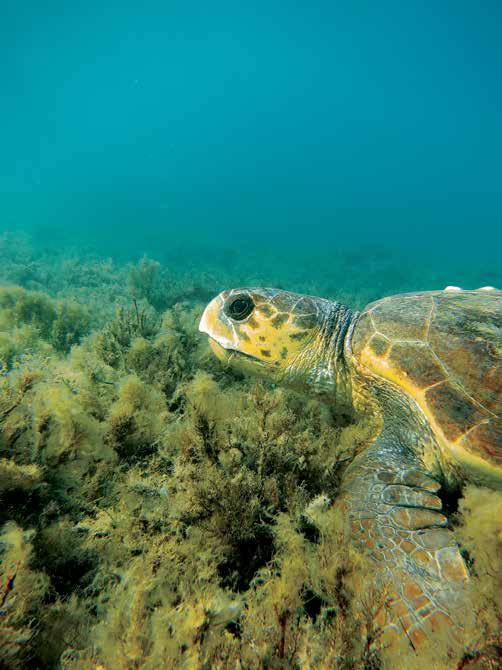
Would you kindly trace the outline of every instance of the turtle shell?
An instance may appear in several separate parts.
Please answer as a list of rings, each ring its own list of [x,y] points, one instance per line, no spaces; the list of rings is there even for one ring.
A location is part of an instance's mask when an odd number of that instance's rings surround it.
[[[492,290],[470,291],[442,291],[399,295],[385,298],[369,305],[360,316],[354,330],[351,345],[356,361],[367,371],[389,381],[409,394],[424,412],[440,444],[456,462],[484,478],[502,480],[502,291]]]

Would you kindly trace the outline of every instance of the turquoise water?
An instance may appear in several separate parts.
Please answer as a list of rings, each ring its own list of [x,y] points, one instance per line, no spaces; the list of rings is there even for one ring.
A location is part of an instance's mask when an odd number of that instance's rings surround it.
[[[137,260],[144,252],[176,272],[210,270],[217,290],[223,281],[278,283],[282,286],[364,296],[456,284],[468,287],[489,284],[502,285],[502,190],[499,177],[502,148],[501,88],[502,48],[498,33],[502,12],[499,2],[424,2],[213,3],[161,2],[69,5],[61,0],[8,2],[3,4],[0,37],[3,100],[0,109],[0,231],[28,233],[35,250],[55,249],[69,255],[93,253],[121,262]]]
[[[502,286],[502,53],[500,1],[431,0],[233,1],[1,0],[0,19],[0,669],[129,670],[133,668],[348,668],[459,667],[496,656],[502,597],[497,579],[502,503],[500,492],[470,488],[444,492],[443,506],[472,571],[472,608],[477,625],[452,652],[440,641],[410,663],[398,654],[381,664],[375,609],[389,603],[375,574],[343,536],[345,518],[336,503],[346,466],[374,439],[373,422],[339,414],[339,408],[236,372],[215,358],[197,327],[206,304],[222,289],[238,286],[270,286],[337,299],[357,310],[383,295],[447,287]],[[496,387],[496,370],[486,383]]]

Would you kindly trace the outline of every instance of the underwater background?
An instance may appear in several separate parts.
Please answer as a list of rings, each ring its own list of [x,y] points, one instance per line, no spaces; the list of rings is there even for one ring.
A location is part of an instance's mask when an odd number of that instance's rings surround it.
[[[237,286],[273,286],[339,300],[358,310],[383,295],[446,287],[502,286],[502,43],[500,2],[260,2],[46,2],[2,0],[0,34],[0,668],[128,669],[133,668],[377,668],[426,667],[424,658],[388,658],[374,648],[378,635],[371,615],[384,597],[368,588],[366,601],[357,598],[355,584],[372,572],[345,540],[344,522],[331,507],[347,464],[370,437],[371,427],[335,417],[323,404],[239,375],[217,364],[196,327],[205,304],[222,289]],[[486,667],[501,613],[500,557],[502,538],[493,521],[502,516],[501,494],[468,488],[458,493],[452,520],[457,537],[474,568],[473,592],[479,615],[477,631],[443,663],[434,647],[426,651],[438,667],[450,668],[468,657],[470,667]]]
[[[438,284],[501,284],[502,199],[500,183],[500,157],[502,153],[500,3],[490,0],[475,4],[464,2],[328,2],[306,3],[254,2],[202,2],[85,3],[85,8],[58,0],[15,2],[2,2],[1,42],[2,102],[0,109],[1,229],[30,232],[39,247],[91,249],[115,259],[135,259],[144,252],[175,267],[231,269],[238,284],[252,275],[263,282],[334,282],[324,292],[380,284],[374,293],[437,288]]]

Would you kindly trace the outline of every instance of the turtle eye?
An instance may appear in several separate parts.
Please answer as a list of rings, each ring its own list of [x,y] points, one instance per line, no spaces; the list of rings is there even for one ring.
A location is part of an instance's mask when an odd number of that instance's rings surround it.
[[[231,318],[236,321],[242,321],[250,315],[254,308],[254,303],[251,297],[247,294],[242,294],[233,297],[225,306],[225,313]]]

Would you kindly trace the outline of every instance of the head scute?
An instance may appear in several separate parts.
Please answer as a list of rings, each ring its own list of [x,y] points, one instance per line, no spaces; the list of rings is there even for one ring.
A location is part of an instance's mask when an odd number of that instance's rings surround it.
[[[324,393],[334,393],[339,371],[343,368],[342,354],[344,337],[351,314],[350,310],[335,302],[320,298],[269,288],[240,288],[223,292],[208,305],[201,320],[200,330],[209,335],[211,346],[217,355],[233,367],[263,375],[278,383],[283,383]]]

